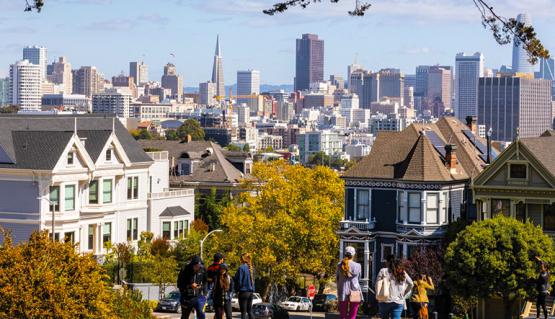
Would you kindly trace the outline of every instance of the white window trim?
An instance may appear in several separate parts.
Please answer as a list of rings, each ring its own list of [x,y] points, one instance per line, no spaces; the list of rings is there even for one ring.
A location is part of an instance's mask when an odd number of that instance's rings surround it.
[[[115,202],[115,195],[114,197],[115,192],[116,191],[114,191],[116,187],[115,178],[109,177],[111,178],[103,178],[98,180],[101,180],[101,185],[99,188],[101,197],[102,197],[100,201],[99,199],[99,204],[106,205],[113,205]],[[111,201],[109,202],[104,202],[104,181],[107,181],[105,180],[110,180],[112,181],[111,192]]]
[[[381,261],[381,262],[385,262],[386,261],[384,253],[384,248],[386,247],[390,247],[391,249],[391,254],[394,255],[395,255],[395,244],[386,244],[382,243],[380,247]]]
[[[139,227],[139,217],[137,216],[133,216],[125,219],[125,237],[126,241],[135,241],[139,240],[140,236]],[[133,220],[134,220],[137,219],[137,237],[135,240],[133,237]],[[129,240],[127,236],[128,226],[128,221],[131,220],[131,235]]]
[[[507,181],[511,182],[522,183],[526,183],[529,181],[530,177],[530,173],[531,171],[529,163],[525,161],[516,161],[512,160],[514,161],[509,161],[507,164]],[[511,165],[516,165],[525,165],[526,169],[526,177],[524,178],[513,178],[511,175]]]
[[[366,221],[371,221],[371,192],[372,194],[371,189],[367,188],[355,188],[355,210],[354,208],[355,213],[353,217],[355,221],[363,221],[368,220]],[[358,205],[359,207],[358,198],[358,194],[360,191],[364,191],[368,192],[368,204],[367,202],[368,208],[368,213],[365,219],[359,219],[358,216]]]
[[[62,193],[62,189],[60,189],[60,196],[63,194],[63,212],[74,212],[79,209],[78,208],[78,194],[79,190],[78,185],[77,183],[66,183],[68,184],[63,184],[59,185],[63,188],[63,192]],[[74,188],[74,202],[73,209],[69,210],[66,210],[66,199],[65,195],[66,187],[68,186],[73,186]],[[60,211],[62,211],[62,207],[60,207]]]
[[[77,154],[76,150],[72,148],[67,154],[66,157],[66,165],[69,167],[76,167]],[[69,163],[69,154],[72,154],[72,163]]]
[[[135,201],[140,199],[140,176],[138,175],[127,175],[125,181],[126,199],[129,201]],[[134,193],[133,193],[135,182],[135,178],[137,178],[137,197],[134,197]],[[129,198],[128,193],[128,183],[130,178],[131,180],[131,198]]]
[[[439,225],[441,224],[440,211],[441,211],[440,198],[441,192],[426,192],[426,201],[425,216],[425,220],[426,224],[433,225]],[[428,206],[429,202],[427,197],[431,195],[435,195],[436,197],[436,206],[435,210],[436,214],[436,222],[432,222],[428,221],[428,210],[432,210],[428,208]]]
[[[426,204],[422,201],[427,197],[423,196],[423,192],[418,192],[410,191],[408,192],[407,193],[407,224],[414,224],[412,225],[422,224],[423,220],[422,215],[423,205]],[[411,221],[411,216],[410,209],[411,211],[410,200],[410,195],[412,194],[419,194],[420,197],[419,202],[419,220],[417,221]]]

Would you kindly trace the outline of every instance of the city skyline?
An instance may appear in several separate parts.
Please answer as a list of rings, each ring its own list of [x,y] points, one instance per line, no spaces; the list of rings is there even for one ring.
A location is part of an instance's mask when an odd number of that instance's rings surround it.
[[[411,14],[403,11],[408,5],[380,4],[373,7],[367,16],[360,18],[349,17],[345,12],[351,3],[332,5],[324,3],[302,10],[298,8],[277,17],[264,16],[260,11],[273,1],[259,1],[235,0],[236,5],[210,11],[220,0],[209,1],[209,5],[199,1],[162,2],[158,7],[146,7],[147,1],[140,1],[134,6],[108,0],[76,0],[60,2],[52,0],[41,14],[23,13],[18,3],[0,2],[0,35],[5,41],[0,47],[0,76],[8,76],[9,66],[21,58],[21,49],[29,44],[47,47],[49,64],[60,56],[66,56],[74,69],[87,65],[93,65],[108,78],[123,71],[127,73],[130,61],[146,61],[151,80],[160,80],[164,64],[175,63],[179,74],[183,75],[185,87],[195,87],[211,78],[214,39],[219,33],[223,53],[224,75],[227,85],[233,84],[237,70],[256,69],[261,71],[261,84],[292,84],[295,72],[295,40],[305,33],[315,33],[326,42],[325,79],[331,74],[346,75],[346,67],[358,56],[358,63],[373,71],[388,67],[395,67],[408,74],[413,74],[416,65],[453,65],[456,53],[481,51],[486,59],[486,66],[492,68],[511,64],[512,45],[500,46],[495,43],[489,31],[482,28],[479,15],[471,3],[463,4],[448,1],[428,13],[429,19],[418,9]],[[548,33],[550,13],[541,12],[546,4],[540,0],[531,2],[526,9],[502,0],[498,6],[503,14],[509,17],[525,11],[531,16],[538,34],[549,50],[555,43],[555,36]],[[89,45],[73,45],[84,36],[91,40]],[[111,59],[105,59],[97,53],[100,46]],[[82,10],[78,20],[68,10]],[[459,17],[449,12],[459,8]],[[145,45],[149,41],[154,41],[155,45]],[[235,28],[228,28],[231,22]]]

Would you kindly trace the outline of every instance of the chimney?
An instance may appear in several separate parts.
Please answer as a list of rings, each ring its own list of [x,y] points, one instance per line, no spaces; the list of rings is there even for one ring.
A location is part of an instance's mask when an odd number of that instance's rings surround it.
[[[470,131],[471,130],[474,134],[478,135],[477,126],[477,117],[475,116],[468,116],[465,118],[466,124],[466,125]]]
[[[450,173],[452,174],[456,174],[457,172],[457,168],[458,162],[456,154],[456,145],[451,144],[447,144],[446,146],[445,144],[446,157],[445,155],[446,162],[446,166]]]

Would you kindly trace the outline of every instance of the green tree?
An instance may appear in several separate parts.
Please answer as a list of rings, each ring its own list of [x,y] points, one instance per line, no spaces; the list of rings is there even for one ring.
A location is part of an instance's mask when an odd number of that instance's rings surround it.
[[[248,143],[245,143],[242,150],[245,152],[250,152],[250,147]]]
[[[0,251],[0,318],[110,318],[112,293],[107,283],[108,276],[91,254],[82,255],[77,253],[73,244],[54,242],[48,237],[47,232],[34,232],[28,242],[14,246],[10,235],[4,232],[4,244]]]
[[[230,202],[229,196],[225,195],[220,197],[217,196],[217,190],[212,187],[209,194],[201,194],[198,196],[197,209],[195,216],[203,221],[208,225],[208,229],[211,230],[220,228],[220,221],[223,210]]]
[[[205,137],[205,133],[203,129],[198,121],[194,119],[188,119],[178,128],[177,133],[178,137],[183,140],[186,139],[187,135],[190,135],[193,141],[199,141],[204,140]]]
[[[483,221],[475,222],[459,233],[456,238],[447,248],[445,256],[445,270],[449,286],[455,294],[464,298],[476,297],[481,298],[501,297],[504,305],[505,318],[511,318],[516,301],[520,298],[529,298],[535,295],[535,286],[533,282],[537,276],[538,269],[535,257],[537,256],[549,264],[555,263],[555,256],[552,239],[543,232],[540,227],[534,226],[530,221],[523,223],[513,218],[501,216]]]
[[[168,130],[166,130],[165,135],[166,140],[178,140],[179,138],[179,137],[176,130],[170,129]]]
[[[229,144],[229,145],[225,147],[228,151],[241,151],[241,148],[238,146],[233,144]]]
[[[0,113],[17,113],[20,109],[20,107],[15,105],[10,105],[8,106],[0,107]]]
[[[236,197],[232,205],[228,205],[224,210],[221,221],[224,232],[218,239],[218,249],[227,252],[227,261],[234,265],[239,264],[239,257],[242,252],[248,252],[252,254],[259,279],[265,283],[264,298],[268,298],[271,286],[275,284],[282,285],[295,280],[300,273],[312,274],[325,279],[335,273],[335,268],[339,241],[336,232],[343,214],[344,189],[342,181],[336,173],[328,168],[320,166],[312,169],[297,165],[290,165],[282,160],[265,163],[258,163],[254,165],[253,175],[256,181],[243,183],[243,187],[253,190],[256,196],[244,193]]]
[[[320,151],[309,156],[309,158],[307,162],[308,165],[314,166],[318,165],[327,166],[339,170],[345,167],[349,162],[339,158],[335,156],[330,156],[321,151]]]
[[[148,301],[142,299],[140,291],[123,288],[122,290],[112,292],[112,303],[111,318],[132,319],[148,319],[155,318],[152,314]]]

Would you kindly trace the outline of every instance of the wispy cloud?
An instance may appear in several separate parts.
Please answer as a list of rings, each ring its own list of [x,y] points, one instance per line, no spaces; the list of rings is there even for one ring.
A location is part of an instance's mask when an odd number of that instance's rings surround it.
[[[92,31],[126,31],[131,30],[139,26],[146,25],[155,25],[162,26],[166,25],[169,21],[167,17],[163,17],[157,14],[151,14],[139,16],[135,18],[127,18],[107,19],[93,22],[86,25],[82,28]]]

